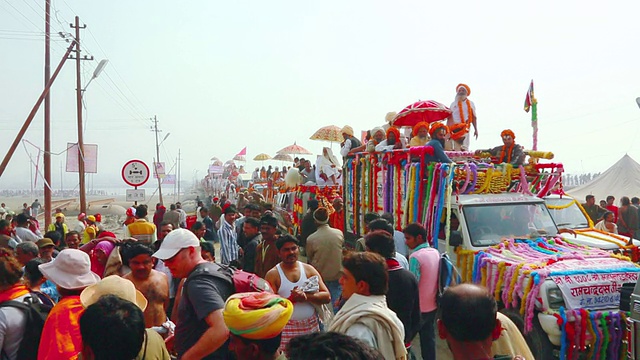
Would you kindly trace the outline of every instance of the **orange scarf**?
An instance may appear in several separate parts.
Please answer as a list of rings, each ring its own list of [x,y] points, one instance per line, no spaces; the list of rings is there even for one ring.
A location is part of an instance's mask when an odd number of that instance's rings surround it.
[[[515,144],[512,144],[507,150],[506,145],[503,145],[499,160],[502,163],[510,163],[511,161],[512,154],[513,150]],[[505,150],[507,154],[506,161],[505,160]]]
[[[84,309],[80,301],[80,296],[69,296],[61,299],[60,302],[53,307],[45,323],[43,330],[38,353],[38,360],[51,359],[57,360],[70,359],[77,359],[79,354],[82,349],[82,341],[80,332],[79,321]]]
[[[465,99],[469,116],[467,120],[465,120],[462,107],[462,101],[458,101],[458,107],[460,118],[462,123],[466,123],[469,124],[472,122],[473,116],[473,112],[470,101],[467,99]]]
[[[29,293],[29,289],[24,285],[20,284],[16,284],[0,294],[0,303],[2,303],[8,301],[13,300],[21,296],[25,295]]]

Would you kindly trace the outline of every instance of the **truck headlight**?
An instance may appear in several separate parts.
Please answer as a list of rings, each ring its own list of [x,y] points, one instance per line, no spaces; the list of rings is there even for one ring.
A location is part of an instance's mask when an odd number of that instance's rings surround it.
[[[549,308],[554,309],[556,310],[565,305],[561,290],[559,288],[555,288],[553,289],[549,289],[547,292],[547,296],[549,304]]]

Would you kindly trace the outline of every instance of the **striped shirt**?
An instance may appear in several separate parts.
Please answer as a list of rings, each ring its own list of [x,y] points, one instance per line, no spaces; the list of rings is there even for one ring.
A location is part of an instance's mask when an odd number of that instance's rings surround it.
[[[227,265],[233,260],[237,260],[239,256],[239,246],[237,243],[237,234],[235,230],[233,225],[229,224],[221,217],[222,222],[222,226],[218,231],[218,236],[220,243],[221,263]]]

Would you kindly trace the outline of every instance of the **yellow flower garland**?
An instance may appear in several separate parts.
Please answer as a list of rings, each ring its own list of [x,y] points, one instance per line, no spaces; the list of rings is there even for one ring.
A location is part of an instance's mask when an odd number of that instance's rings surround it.
[[[494,296],[497,301],[499,301],[501,297],[500,296],[501,291],[504,280],[504,275],[506,268],[506,263],[502,262],[498,264],[498,281],[495,287],[495,289]]]

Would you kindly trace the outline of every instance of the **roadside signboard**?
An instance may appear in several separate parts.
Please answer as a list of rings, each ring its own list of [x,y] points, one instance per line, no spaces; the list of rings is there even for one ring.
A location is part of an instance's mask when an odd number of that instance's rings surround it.
[[[145,189],[127,189],[126,192],[126,201],[129,202],[146,201],[145,194]]]
[[[129,184],[128,185],[136,187],[141,186],[147,182],[149,178],[150,174],[149,167],[143,162],[139,160],[130,160],[123,166],[122,171],[122,177],[125,183]]]

